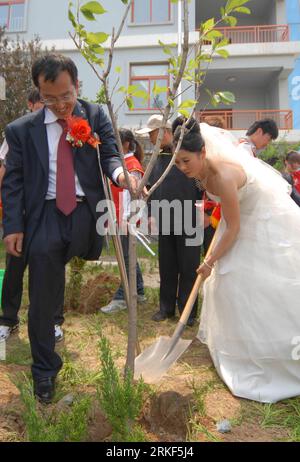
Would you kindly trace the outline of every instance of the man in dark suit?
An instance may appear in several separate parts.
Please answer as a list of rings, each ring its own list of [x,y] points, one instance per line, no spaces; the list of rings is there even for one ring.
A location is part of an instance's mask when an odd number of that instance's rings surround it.
[[[200,261],[200,245],[187,245],[187,240],[195,238],[195,230],[197,223],[197,211],[194,204],[202,198],[193,180],[188,178],[174,165],[164,180],[151,196],[149,200],[149,213],[157,224],[158,238],[158,247],[160,282],[159,310],[152,315],[152,320],[159,322],[175,316],[177,304],[180,315],[184,308],[197,276],[196,271]],[[168,120],[161,143],[161,151],[148,181],[148,186],[152,187],[166,170],[172,158],[172,145],[173,137],[170,123]],[[157,113],[148,118],[147,126],[136,131],[139,135],[148,133],[151,142],[154,146],[157,140],[163,117]],[[198,298],[196,300],[186,325],[193,326],[197,315]],[[170,209],[170,216],[164,206],[174,204],[176,201],[179,208]]]
[[[63,364],[60,356],[55,352],[54,319],[65,269],[65,265],[74,255],[89,260],[98,259],[102,248],[102,237],[96,232],[96,222],[99,216],[96,210],[97,203],[105,198],[99,169],[96,149],[87,143],[75,148],[66,139],[66,121],[71,115],[86,119],[91,127],[92,133],[96,132],[100,137],[101,163],[104,173],[121,187],[126,187],[125,177],[119,156],[111,124],[100,106],[77,100],[78,88],[77,68],[72,60],[62,55],[49,54],[40,58],[33,64],[32,71],[33,82],[39,90],[45,108],[36,113],[25,116],[8,125],[6,132],[6,137],[9,147],[6,170],[2,188],[4,240],[8,254],[16,256],[23,255],[29,266],[29,335],[33,360],[32,369],[35,395],[44,403],[51,402],[54,394],[55,378]],[[136,188],[135,178],[130,177],[132,188]]]

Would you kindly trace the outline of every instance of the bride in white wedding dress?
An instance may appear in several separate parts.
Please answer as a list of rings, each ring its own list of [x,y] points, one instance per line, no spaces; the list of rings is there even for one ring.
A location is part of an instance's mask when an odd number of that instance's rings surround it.
[[[290,187],[278,172],[260,160],[236,151],[237,142],[230,132],[203,124],[196,124],[185,134],[176,161],[177,167],[189,177],[198,178],[210,197],[221,202],[222,216],[216,235],[216,242],[210,257],[204,260],[198,271],[205,278],[203,303],[198,338],[208,346],[213,362],[220,376],[234,395],[252,400],[271,403],[300,394],[300,357],[297,343],[300,339],[300,209],[289,196]],[[178,128],[174,138],[179,140]]]

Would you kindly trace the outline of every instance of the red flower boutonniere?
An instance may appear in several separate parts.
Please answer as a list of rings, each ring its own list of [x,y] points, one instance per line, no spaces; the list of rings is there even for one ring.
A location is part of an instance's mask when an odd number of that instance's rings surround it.
[[[98,139],[91,135],[91,128],[87,120],[76,116],[72,116],[66,119],[67,125],[67,133],[66,138],[69,143],[74,147],[82,147],[86,143],[90,144],[90,145],[95,148],[102,143]]]

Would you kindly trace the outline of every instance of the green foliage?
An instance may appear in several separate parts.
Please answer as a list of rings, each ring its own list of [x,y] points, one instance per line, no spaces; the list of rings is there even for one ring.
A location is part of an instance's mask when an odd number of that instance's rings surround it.
[[[288,151],[293,150],[299,151],[300,147],[300,143],[292,144],[285,141],[281,141],[269,144],[266,149],[259,154],[260,158],[271,165],[276,169],[282,172],[285,168],[284,163],[284,159]]]
[[[27,110],[27,98],[29,93],[33,87],[31,76],[31,66],[35,59],[43,54],[39,37],[27,42],[18,38],[14,40],[5,36],[4,30],[0,28],[0,75],[4,77],[6,84],[6,100],[0,100],[0,144],[3,140],[4,130],[9,123],[25,114]]]
[[[100,3],[96,1],[91,1],[80,7],[81,12],[87,20],[92,21],[96,20],[95,16],[93,15],[100,15],[105,13],[106,11]]]
[[[100,385],[98,389],[98,393],[100,405],[111,424],[113,429],[112,441],[135,442],[145,441],[145,436],[140,427],[135,423],[142,409],[145,386],[144,382],[140,380],[136,383],[133,382],[132,374],[128,373],[122,381],[113,359],[110,345],[107,339],[101,335],[99,345],[101,362],[102,364]]]
[[[243,5],[249,2],[251,0],[228,0],[225,6],[225,13],[227,14],[237,10],[238,9]]]
[[[68,17],[74,29],[74,37],[79,47],[81,54],[87,61],[99,66],[104,67],[104,59],[100,56],[104,55],[105,50],[101,44],[107,41],[109,35],[103,32],[87,32],[87,31],[84,25],[78,22],[77,18],[80,12],[88,21],[95,21],[96,19],[95,15],[103,15],[106,11],[98,1],[91,1],[79,7],[79,2],[77,5],[77,15],[74,14],[72,9],[74,5],[70,1],[68,8]]]
[[[235,97],[233,93],[229,92],[228,91],[224,92],[221,91],[212,93],[209,89],[206,88],[205,90],[208,94],[210,98],[210,104],[215,107],[216,107],[221,103],[228,105],[235,103]]]
[[[91,406],[90,399],[86,397],[82,398],[74,403],[71,408],[65,411],[57,411],[47,412],[46,408],[41,408],[38,404],[33,394],[31,381],[24,374],[22,382],[16,383],[21,393],[21,400],[24,406],[23,418],[26,426],[26,439],[30,442],[80,442],[86,439],[87,432],[88,414]]]
[[[66,287],[65,305],[69,306],[73,309],[77,309],[79,306],[79,302],[80,296],[83,280],[83,269],[86,264],[86,261],[78,257],[74,257],[69,264],[70,268],[70,275],[68,283]]]
[[[105,90],[104,86],[102,85],[96,96],[96,103],[101,104],[105,104],[107,103],[106,99]]]

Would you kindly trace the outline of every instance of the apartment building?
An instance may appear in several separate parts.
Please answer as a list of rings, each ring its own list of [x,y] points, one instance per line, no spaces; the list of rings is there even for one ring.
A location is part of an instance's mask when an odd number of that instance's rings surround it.
[[[300,0],[250,0],[248,5],[251,10],[251,15],[239,15],[237,26],[220,28],[231,44],[227,46],[230,56],[226,59],[216,56],[209,68],[205,85],[211,90],[223,90],[232,91],[236,97],[236,103],[231,106],[219,106],[216,111],[225,118],[227,127],[237,134],[243,133],[254,120],[264,117],[271,117],[276,120],[281,130],[281,135],[291,140],[300,140]],[[167,44],[178,43],[181,18],[179,6],[168,0],[135,0],[121,37],[116,46],[110,83],[112,88],[118,79],[118,85],[138,84],[149,93],[149,101],[135,98],[135,107],[131,111],[124,105],[119,109],[118,116],[120,125],[135,128],[143,125],[149,116],[165,103],[167,94],[161,94],[158,99],[153,97],[152,90],[155,81],[160,86],[168,86],[169,80],[167,57],[158,44],[158,39]],[[7,36],[15,37],[17,33],[21,39],[30,40],[36,35],[40,37],[45,47],[51,47],[70,56],[78,64],[83,96],[93,100],[100,87],[99,82],[72,42],[69,36],[72,27],[68,19],[68,0],[0,0],[0,24],[7,26]],[[199,24],[212,16],[217,18],[225,0],[191,0],[189,7],[189,38],[191,47],[197,40]],[[120,23],[124,6],[121,0],[100,0],[107,13],[100,16],[97,23],[88,22],[89,31],[100,31],[111,33],[112,27]],[[203,111],[215,113],[216,109],[210,106],[204,90],[198,108],[199,114]],[[122,94],[116,93],[114,99],[115,109],[122,104]],[[189,89],[183,84],[186,98],[194,98],[194,88]],[[116,67],[123,69],[120,73],[115,72]]]

